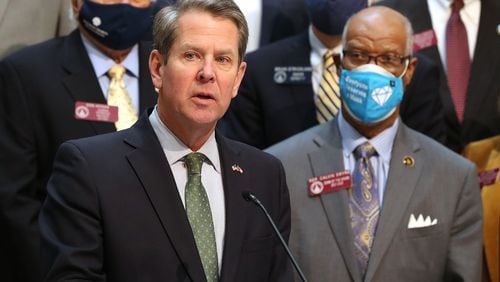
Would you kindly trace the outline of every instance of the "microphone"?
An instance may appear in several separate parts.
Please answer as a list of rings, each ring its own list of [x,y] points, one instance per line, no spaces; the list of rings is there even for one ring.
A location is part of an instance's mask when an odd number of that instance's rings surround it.
[[[289,248],[280,233],[277,227],[266,209],[262,204],[260,201],[252,192],[248,191],[243,191],[242,193],[242,197],[247,201],[252,202],[258,206],[260,207],[260,208],[264,213],[268,221],[271,225],[272,226],[275,233],[279,239],[294,267],[300,277],[302,281],[307,282],[307,280],[304,275],[298,264],[292,254]]]

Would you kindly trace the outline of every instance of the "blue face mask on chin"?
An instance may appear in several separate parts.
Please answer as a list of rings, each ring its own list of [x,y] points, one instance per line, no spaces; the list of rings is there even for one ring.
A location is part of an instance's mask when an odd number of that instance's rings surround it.
[[[88,31],[94,38],[106,47],[116,50],[124,50],[130,48],[141,40],[152,25],[153,9],[153,4],[145,8],[139,8],[126,4],[113,4],[107,5],[95,3],[88,0],[84,0],[79,13],[79,20],[84,29]]]
[[[408,62],[406,63],[405,70],[401,76],[397,77],[383,68],[373,64],[368,64],[362,65],[352,70],[342,70],[339,86],[342,102],[345,108],[353,118],[365,124],[371,124],[379,122],[387,118],[393,113],[402,100],[403,96],[403,82],[402,77],[406,72],[408,66]]]

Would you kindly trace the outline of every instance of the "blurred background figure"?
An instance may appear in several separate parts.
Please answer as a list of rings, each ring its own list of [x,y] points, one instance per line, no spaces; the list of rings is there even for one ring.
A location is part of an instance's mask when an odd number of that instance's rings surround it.
[[[249,27],[249,38],[247,48],[247,52],[254,51],[260,47],[279,40],[302,32],[306,30],[309,24],[309,19],[304,0],[234,0],[245,16]],[[159,9],[170,4],[175,3],[176,0],[157,0],[155,6]]]
[[[500,171],[500,134],[483,140],[472,142],[464,148],[464,156],[476,164],[479,176],[480,184],[482,188],[481,192],[483,205],[483,236],[485,257],[484,258],[483,280],[488,282],[499,281],[500,259]]]
[[[40,241],[37,220],[41,204],[46,196],[46,184],[51,171],[55,153],[60,144],[67,140],[111,132],[128,127],[134,123],[139,113],[154,104],[157,97],[153,87],[148,67],[148,60],[152,42],[139,42],[151,28],[153,11],[150,0],[127,1],[105,0],[71,0],[71,4],[79,27],[68,35],[25,48],[4,58],[0,63],[0,173],[0,224],[2,228],[0,235],[0,272],[4,281],[40,282]]]
[[[71,10],[71,0],[2,0],[0,3],[0,59],[13,52],[26,46],[59,36],[65,35],[71,31],[76,27],[76,21],[74,21]]]
[[[500,0],[385,0],[379,3],[394,8],[407,16],[411,22],[414,30],[414,51],[424,55],[433,60],[440,67],[441,79],[440,92],[444,107],[447,135],[447,146],[459,153],[469,142],[482,139],[500,134],[500,110],[497,105],[500,100],[500,21]]]
[[[262,1],[234,0],[245,15],[249,26],[249,40],[247,48],[247,52],[254,51],[260,47],[279,40],[302,32],[306,30],[309,24],[309,19],[304,0],[260,0]]]
[[[334,62],[339,59],[342,51],[340,44],[342,30],[349,16],[367,6],[366,0],[347,1],[343,0],[307,0],[307,9],[312,22],[307,31],[261,48],[247,55],[246,59],[248,67],[237,97],[232,102],[229,110],[219,125],[224,134],[229,137],[260,148],[265,148],[317,124],[333,118],[339,107],[337,67]],[[412,82],[409,86],[403,100],[400,113],[404,122],[409,126],[439,141],[444,142],[444,123],[442,113],[442,106],[439,95],[439,69],[427,59],[419,57],[419,62]]]

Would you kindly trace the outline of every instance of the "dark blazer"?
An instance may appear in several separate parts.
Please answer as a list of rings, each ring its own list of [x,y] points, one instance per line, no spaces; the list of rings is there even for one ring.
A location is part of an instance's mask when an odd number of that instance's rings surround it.
[[[66,140],[115,131],[115,126],[111,123],[76,120],[74,116],[75,101],[81,101],[106,104],[106,100],[100,87],[78,31],[74,32],[68,36],[52,40],[24,49],[0,62],[0,137],[0,196],[2,235],[6,237],[0,244],[5,243],[0,253],[0,257],[6,256],[12,265],[1,273],[14,272],[15,281],[39,281],[39,234],[37,224],[37,218],[41,204],[46,195],[45,186],[50,173],[54,156],[59,145]],[[140,43],[139,85],[141,110],[155,104],[156,94],[152,85],[147,62],[150,50],[149,44]]]
[[[496,0],[481,0],[481,8],[478,35],[471,67],[471,75],[468,87],[463,124],[459,124],[448,86],[446,76],[437,46],[433,46],[423,49],[417,52],[430,58],[439,66],[441,75],[440,92],[444,107],[447,132],[447,146],[456,151],[461,151],[467,143],[500,134],[500,51],[500,34],[498,28],[500,21],[500,2]],[[389,0],[379,3],[395,9],[407,16],[411,22],[415,33],[418,33],[432,29],[432,24],[426,0]]]
[[[469,161],[427,137],[400,123],[393,145],[382,205],[365,277],[361,276],[355,256],[350,214],[348,189],[341,189],[314,197],[308,196],[308,179],[345,170],[341,134],[337,121],[316,126],[269,148],[268,152],[278,157],[283,163],[289,188],[292,211],[292,228],[289,245],[310,282],[334,281],[339,282],[381,282],[392,281],[419,282],[461,281],[474,282],[480,281],[482,252],[482,213],[480,192],[475,166]],[[434,222],[417,227],[410,226],[411,218],[421,216]],[[410,165],[402,160],[410,158],[414,161]]]
[[[309,25],[309,18],[304,0],[260,0],[262,3],[262,10],[259,46],[263,46],[287,37],[298,34],[306,30]],[[157,0],[155,4],[155,10],[157,11],[166,6],[175,3],[177,0]]]
[[[310,54],[311,50],[307,31],[305,33],[279,41],[247,55],[247,69],[239,90],[239,95],[231,102],[231,106],[220,124],[220,128],[227,137],[247,143],[260,148],[265,148],[317,124],[315,112],[314,94],[310,78],[301,83],[293,84],[287,83],[279,84],[274,81],[275,67],[292,66],[310,68]],[[438,89],[438,69],[427,59],[420,57],[412,82],[406,90],[400,110],[400,114],[405,122],[411,127],[444,143],[444,123],[442,115],[442,105],[439,98]]]
[[[262,0],[262,11],[261,28],[259,46],[267,45],[271,43],[306,31],[310,22],[306,5],[304,0]]]
[[[205,277],[184,207],[179,196],[175,181],[160,143],[145,113],[134,127],[124,131],[64,143],[57,154],[52,175],[47,187],[48,195],[40,214],[40,225],[42,237],[42,255],[47,265],[46,280],[135,281],[205,281]],[[292,281],[292,272],[286,254],[262,212],[254,204],[243,200],[242,191],[252,190],[266,207],[277,224],[283,236],[288,240],[290,228],[290,214],[289,197],[282,165],[277,159],[252,147],[216,135],[220,155],[226,210],[226,228],[220,281]],[[231,168],[236,164],[242,169],[241,173]]]

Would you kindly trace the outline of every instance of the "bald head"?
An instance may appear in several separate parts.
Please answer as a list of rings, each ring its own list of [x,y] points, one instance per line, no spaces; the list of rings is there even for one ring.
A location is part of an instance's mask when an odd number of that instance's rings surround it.
[[[342,36],[342,45],[344,50],[349,37],[354,33],[356,34],[362,32],[365,34],[373,34],[373,38],[390,38],[399,40],[403,40],[404,48],[404,55],[411,55],[412,53],[413,42],[412,37],[413,31],[410,23],[408,19],[398,12],[389,8],[381,6],[373,6],[362,10],[352,16],[346,23]]]

